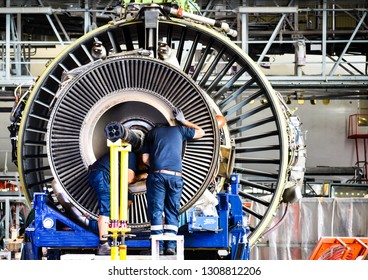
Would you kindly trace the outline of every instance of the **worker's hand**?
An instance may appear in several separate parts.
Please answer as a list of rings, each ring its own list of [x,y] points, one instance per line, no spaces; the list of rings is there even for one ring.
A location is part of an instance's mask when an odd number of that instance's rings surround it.
[[[175,118],[177,121],[182,123],[186,122],[186,120],[183,113],[180,109],[176,108],[173,109],[173,114]]]
[[[139,181],[146,180],[148,176],[148,173],[142,173],[136,176],[136,181]]]

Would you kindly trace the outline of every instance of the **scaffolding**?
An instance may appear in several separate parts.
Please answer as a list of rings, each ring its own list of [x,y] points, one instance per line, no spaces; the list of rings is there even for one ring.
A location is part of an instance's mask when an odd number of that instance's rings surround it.
[[[354,1],[341,5],[327,1],[276,1],[251,1],[237,1],[233,2],[212,0],[202,6],[202,15],[227,21],[239,34],[235,40],[264,70],[273,87],[292,98],[298,98],[297,94],[298,90],[304,90],[304,98],[308,99],[308,89],[321,90],[321,99],[326,97],[326,91],[331,90],[329,98],[366,94],[366,85],[368,81],[366,53],[364,46],[368,43],[366,36],[368,31],[367,20],[367,4],[361,1]],[[5,30],[0,39],[2,61],[0,65],[0,86],[7,87],[30,83],[36,75],[30,70],[34,65],[45,66],[51,57],[34,57],[33,52],[45,46],[63,48],[82,35],[101,24],[118,18],[122,10],[116,6],[111,8],[110,1],[99,1],[101,6],[86,1],[81,5],[79,0],[74,7],[63,6],[57,1],[36,1],[39,6],[25,7],[17,5],[18,1],[6,1],[6,7],[0,7],[0,16],[3,15]],[[42,39],[36,40],[23,33],[24,19],[31,14],[45,17],[52,33]],[[80,26],[80,32],[69,31],[64,20],[64,14],[71,18],[78,18],[83,22]],[[287,60],[280,60],[281,56],[288,54]],[[201,5],[203,1],[196,1]]]

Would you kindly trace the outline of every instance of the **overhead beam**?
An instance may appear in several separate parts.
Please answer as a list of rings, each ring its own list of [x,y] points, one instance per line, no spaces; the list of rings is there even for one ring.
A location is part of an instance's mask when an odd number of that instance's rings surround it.
[[[5,8],[0,8],[0,14],[47,14],[51,15],[53,13],[53,9],[50,7],[3,7]]]
[[[263,13],[267,14],[276,13],[283,14],[294,13],[298,13],[298,7],[274,7],[270,6],[272,7],[238,7],[238,12],[242,14],[245,13],[245,14],[254,13]]]

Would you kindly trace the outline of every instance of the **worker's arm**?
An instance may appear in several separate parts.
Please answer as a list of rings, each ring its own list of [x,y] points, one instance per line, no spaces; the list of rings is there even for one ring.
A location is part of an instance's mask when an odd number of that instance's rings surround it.
[[[202,128],[197,125],[190,122],[186,120],[184,122],[180,122],[185,126],[186,126],[190,128],[194,128],[195,130],[195,134],[193,138],[194,139],[202,138],[205,134],[205,132]]]
[[[142,181],[142,180],[146,180],[148,175],[148,167],[147,165],[143,163],[142,159],[142,155],[141,154],[140,159],[138,164],[138,168],[139,172],[136,172],[139,174],[136,174],[135,178],[135,182]],[[148,156],[150,155],[148,154],[147,154]]]
[[[142,181],[142,180],[146,180],[148,176],[148,173],[144,172],[146,173],[141,173],[135,176],[135,182]]]
[[[128,184],[131,184],[135,182],[135,172],[133,170],[129,169],[128,170]]]
[[[140,168],[143,169],[148,169],[150,165],[150,148],[149,148],[151,141],[151,132],[152,131],[148,132],[144,140],[143,146],[142,148],[141,159],[140,163],[144,165],[144,168]]]
[[[183,113],[180,109],[176,108],[173,111],[174,116],[177,121],[181,123],[181,124],[190,128],[194,128],[195,130],[195,134],[193,138],[194,139],[202,138],[205,134],[204,130],[200,127],[197,125],[186,120]]]
[[[143,153],[141,157],[142,157],[142,163],[148,167],[150,165],[149,160],[149,153]]]

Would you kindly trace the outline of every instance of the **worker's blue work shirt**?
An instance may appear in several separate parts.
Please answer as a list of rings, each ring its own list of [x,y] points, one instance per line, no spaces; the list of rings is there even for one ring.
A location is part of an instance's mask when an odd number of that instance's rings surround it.
[[[143,153],[150,153],[150,168],[151,172],[157,170],[170,170],[178,172],[182,172],[182,143],[185,141],[193,138],[195,134],[195,129],[184,126],[165,126],[161,127],[156,127],[150,131],[145,139],[145,145],[143,148]],[[175,149],[169,148],[167,147],[175,147]]]

